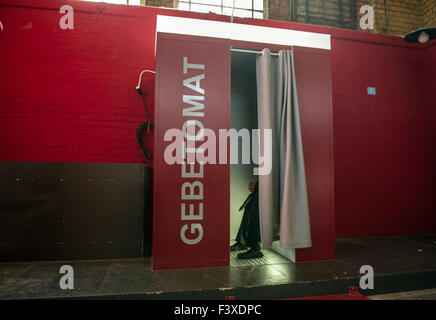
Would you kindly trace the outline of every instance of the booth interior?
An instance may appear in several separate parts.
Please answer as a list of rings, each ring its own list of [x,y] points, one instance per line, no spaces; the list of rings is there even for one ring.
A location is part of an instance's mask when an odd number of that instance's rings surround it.
[[[251,134],[253,129],[258,129],[257,83],[256,72],[256,58],[261,53],[259,50],[239,48],[232,48],[231,55],[231,128],[237,130],[248,129]],[[250,193],[248,189],[249,183],[258,181],[258,176],[253,174],[253,169],[257,166],[254,162],[252,156],[253,140],[252,142],[253,135],[250,134],[250,161],[248,164],[242,161],[242,138],[238,138],[238,164],[231,164],[230,171],[230,228],[231,246],[235,243],[237,234],[239,229],[244,212],[240,210],[241,206]],[[230,266],[279,264],[291,262],[289,254],[280,254],[275,251],[276,243],[274,243],[275,246],[271,249],[262,249],[263,257],[250,259],[238,259],[237,255],[244,251],[232,251],[230,257]]]

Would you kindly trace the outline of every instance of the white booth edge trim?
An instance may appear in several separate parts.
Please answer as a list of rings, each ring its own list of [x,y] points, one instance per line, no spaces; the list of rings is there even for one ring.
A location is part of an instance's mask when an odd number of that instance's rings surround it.
[[[316,33],[310,32],[276,28],[225,22],[168,16],[157,15],[156,32],[217,38],[239,41],[244,41],[273,44],[277,45],[306,47],[327,50],[331,50],[331,38],[329,34]]]

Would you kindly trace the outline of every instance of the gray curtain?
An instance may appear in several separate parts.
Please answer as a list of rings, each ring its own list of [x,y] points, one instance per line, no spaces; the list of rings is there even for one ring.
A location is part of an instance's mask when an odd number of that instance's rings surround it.
[[[272,129],[272,169],[269,175],[259,175],[259,207],[262,248],[270,248],[273,241],[280,240],[280,248],[302,248],[311,246],[311,241],[309,213],[302,140],[300,127],[299,110],[292,51],[281,50],[278,57],[273,57],[268,49],[264,49],[257,59],[257,81],[258,115],[259,127],[262,133],[264,129]],[[263,150],[263,134],[260,134],[260,150]]]

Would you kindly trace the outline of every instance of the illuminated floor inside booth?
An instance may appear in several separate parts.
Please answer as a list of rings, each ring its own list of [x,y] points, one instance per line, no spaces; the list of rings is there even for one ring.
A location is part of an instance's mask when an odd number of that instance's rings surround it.
[[[270,265],[288,263],[292,262],[270,249],[262,249],[263,257],[259,258],[251,259],[240,259],[236,256],[240,253],[245,252],[245,250],[231,252],[230,259],[230,266],[245,266],[266,265]]]

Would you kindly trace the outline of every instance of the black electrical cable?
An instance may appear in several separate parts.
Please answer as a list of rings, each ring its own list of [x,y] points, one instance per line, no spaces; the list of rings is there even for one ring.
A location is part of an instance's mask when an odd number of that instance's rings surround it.
[[[152,124],[150,121],[148,121],[141,123],[138,127],[136,133],[137,139],[139,146],[143,152],[145,156],[150,162],[151,165],[153,161],[152,156],[145,147],[143,141],[143,133],[146,127],[149,129]]]
[[[153,128],[153,123],[149,120],[148,121],[141,123],[138,127],[136,131],[137,143],[138,141],[139,146],[150,163],[151,166],[153,162],[153,160],[152,155],[149,153],[144,144],[143,139],[143,135],[146,127],[147,129],[147,133],[149,132],[150,128]],[[140,95],[142,99],[143,102],[145,115],[146,119],[149,119],[148,113],[147,111],[145,98],[143,93],[142,90],[137,90],[137,91]]]

